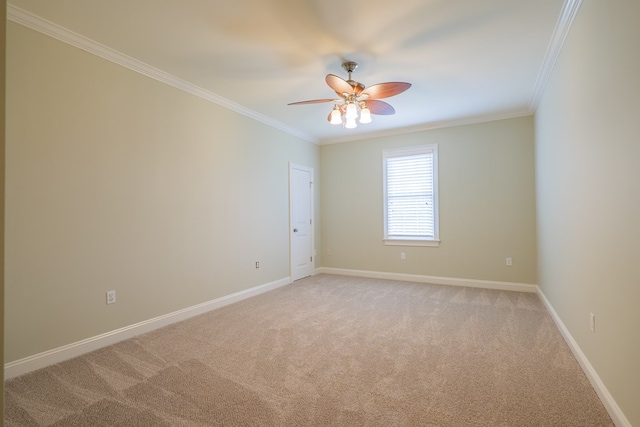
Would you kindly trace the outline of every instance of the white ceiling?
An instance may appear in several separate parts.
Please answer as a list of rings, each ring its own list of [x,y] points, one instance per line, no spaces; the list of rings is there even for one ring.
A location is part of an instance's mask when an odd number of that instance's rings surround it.
[[[545,72],[552,64],[553,48],[568,0],[379,0],[10,0],[9,17],[15,21],[41,19],[88,38],[100,49],[109,51],[112,56],[130,57],[152,68],[169,74],[190,87],[203,89],[210,97],[237,110],[315,142],[325,143],[342,141],[382,134],[529,114],[533,111]],[[348,78],[340,63],[346,59],[360,63],[352,78],[368,85],[389,81],[407,81],[413,85],[408,91],[386,100],[397,110],[393,116],[373,116],[373,122],[351,130],[329,124],[326,118],[333,104],[287,106],[290,102],[331,97],[335,94],[323,81],[328,73]]]

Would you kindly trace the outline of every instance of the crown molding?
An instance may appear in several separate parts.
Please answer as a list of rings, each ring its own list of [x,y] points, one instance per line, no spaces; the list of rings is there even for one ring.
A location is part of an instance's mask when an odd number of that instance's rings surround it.
[[[122,53],[40,17],[10,4],[7,4],[7,19],[75,47],[141,74],[213,103],[302,139],[317,145],[318,140],[310,135],[243,106],[207,90]]]
[[[320,139],[245,107],[230,100],[133,58],[31,13],[10,4],[7,5],[7,19],[112,62],[203,99],[312,143],[323,145],[409,133],[518,117],[534,114],[541,99],[559,55],[583,0],[565,0],[545,55],[533,89],[528,108],[514,112],[496,115],[488,115],[455,120],[429,123],[422,125],[341,137]]]
[[[528,108],[510,112],[498,114],[476,116],[458,119],[443,121],[426,123],[421,125],[375,132],[372,132],[344,137],[327,138],[319,140],[319,145],[325,145],[369,139],[426,131],[437,129],[468,125],[515,118],[533,115],[534,111]]]
[[[540,70],[535,83],[529,105],[531,110],[535,111],[543,95],[553,70],[566,39],[569,33],[575,18],[583,0],[565,0],[562,10],[555,27],[550,41]]]
[[[502,114],[471,117],[462,119],[428,123],[417,126],[343,137],[327,138],[319,140],[320,145],[339,143],[409,133],[431,130],[441,128],[460,126],[498,120],[520,117],[534,114],[543,95],[554,67],[583,0],[565,0],[559,17],[553,32],[534,86],[528,107],[523,110]]]

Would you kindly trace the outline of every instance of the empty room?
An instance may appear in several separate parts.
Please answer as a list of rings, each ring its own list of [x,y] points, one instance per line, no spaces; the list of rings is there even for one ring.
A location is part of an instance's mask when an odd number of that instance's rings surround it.
[[[5,426],[412,425],[439,426],[640,426],[640,166],[640,138],[635,125],[640,113],[640,3],[636,0],[501,0],[299,1],[11,0],[4,2],[3,222],[3,420]]]

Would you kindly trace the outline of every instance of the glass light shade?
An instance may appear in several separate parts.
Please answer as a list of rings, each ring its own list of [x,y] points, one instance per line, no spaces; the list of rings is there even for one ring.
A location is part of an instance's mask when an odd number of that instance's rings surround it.
[[[345,125],[345,127],[349,129],[356,128],[357,126],[355,117],[350,117],[352,118],[347,117]]]
[[[360,123],[367,124],[365,123],[370,123],[372,120],[370,111],[365,105],[365,107],[361,109],[360,118]]]
[[[331,115],[330,123],[334,125],[341,124],[342,124],[341,112],[340,111],[337,107],[332,110]]]
[[[357,116],[357,108],[355,104],[353,103],[348,103],[346,109],[346,118],[349,119],[355,119]]]

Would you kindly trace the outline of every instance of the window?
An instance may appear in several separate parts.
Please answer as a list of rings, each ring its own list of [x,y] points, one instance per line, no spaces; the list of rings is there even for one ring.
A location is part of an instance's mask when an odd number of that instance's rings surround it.
[[[439,242],[438,218],[437,153],[437,144],[423,146],[386,150],[383,153],[384,242],[389,245],[437,246]]]

